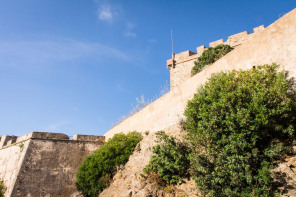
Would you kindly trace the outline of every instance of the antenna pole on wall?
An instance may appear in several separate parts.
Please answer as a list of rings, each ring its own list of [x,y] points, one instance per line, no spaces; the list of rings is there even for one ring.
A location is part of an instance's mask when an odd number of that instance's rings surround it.
[[[171,34],[172,48],[172,59],[174,59],[174,55],[173,44],[173,37],[172,28],[171,30]]]

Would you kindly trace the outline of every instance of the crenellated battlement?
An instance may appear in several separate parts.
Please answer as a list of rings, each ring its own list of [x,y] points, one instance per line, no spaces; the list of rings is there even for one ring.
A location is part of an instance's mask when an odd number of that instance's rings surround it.
[[[173,58],[168,60],[167,61],[167,67],[170,71],[170,85],[171,89],[182,83],[184,81],[191,77],[191,70],[194,65],[194,61],[201,55],[206,48],[205,45],[202,45],[196,48],[196,52],[190,51],[185,51],[177,54],[173,54]],[[249,33],[246,31],[235,34],[228,37],[227,41],[224,42],[222,38],[216,41],[209,43],[209,47],[215,47],[221,44],[226,44],[231,46],[235,48],[236,47],[242,44],[251,39],[256,35],[263,31],[265,29],[264,25],[263,25],[253,28],[253,33]]]
[[[26,141],[30,139],[52,140],[66,140],[72,142],[70,141],[90,142],[95,142],[104,143],[105,141],[105,136],[85,135],[80,135],[78,134],[73,136],[73,139],[71,140],[68,135],[61,133],[38,132],[37,132],[32,132],[25,135],[19,137],[10,135],[3,135],[1,138],[0,145],[0,149],[5,147],[5,148],[10,146],[16,143],[20,143]]]

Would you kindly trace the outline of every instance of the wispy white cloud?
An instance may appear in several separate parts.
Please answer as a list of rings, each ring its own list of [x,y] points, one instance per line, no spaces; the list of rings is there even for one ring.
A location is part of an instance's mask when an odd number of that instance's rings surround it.
[[[118,15],[117,14],[117,13],[114,9],[110,4],[104,3],[105,4],[101,4],[98,9],[98,18],[99,20],[111,23],[113,22],[114,16]]]
[[[108,1],[104,0],[95,0],[96,4],[97,2],[98,8],[97,15],[99,20],[105,22],[112,24],[110,23],[116,22],[120,24],[121,23],[122,28],[123,26],[122,32],[123,36],[128,37],[136,37],[137,35],[134,31],[135,25],[127,19],[122,15],[122,6],[121,6],[114,4],[110,4]],[[120,17],[116,17],[119,16],[120,14]]]
[[[129,22],[127,22],[126,25],[126,29],[124,33],[124,36],[129,37],[136,37],[136,33],[134,33],[134,30],[133,32],[135,25]]]
[[[152,44],[154,44],[158,41],[156,39],[150,38],[152,39],[148,39],[147,42],[147,43]]]
[[[22,63],[22,66],[31,65],[39,65],[45,63],[50,63],[53,61],[69,61],[81,58],[88,57],[97,58],[95,59],[103,60],[108,58],[117,59],[128,61],[129,57],[123,52],[112,47],[108,46],[98,43],[84,42],[75,40],[63,39],[58,40],[49,40],[29,41],[0,41],[0,67]]]
[[[136,37],[136,34],[132,32],[126,32],[123,34],[127,37]]]
[[[132,29],[136,26],[135,25],[129,22],[126,24],[126,25],[128,29]]]

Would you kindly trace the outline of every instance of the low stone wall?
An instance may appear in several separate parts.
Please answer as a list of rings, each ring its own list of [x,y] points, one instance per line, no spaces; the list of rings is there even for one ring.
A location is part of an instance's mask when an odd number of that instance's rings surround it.
[[[106,141],[104,136],[75,135],[71,141],[67,135],[58,133],[51,133],[33,132],[20,137],[3,135],[0,144],[0,176],[7,188],[5,196],[80,196],[75,186],[77,170],[86,156],[98,149]]]
[[[243,44],[239,46],[222,58],[196,75],[188,79],[174,88],[168,93],[146,107],[140,111],[122,122],[108,131],[105,135],[107,139],[120,132],[126,132],[135,130],[143,132],[147,130],[151,132],[159,131],[176,124],[184,117],[183,114],[188,101],[188,100],[192,99],[198,88],[208,80],[213,73],[235,69],[248,69],[255,65],[277,63],[281,65],[280,69],[284,69],[289,72],[290,77],[296,77],[296,36],[295,32],[296,26],[296,9],[295,9],[272,24],[260,33],[254,36]]]

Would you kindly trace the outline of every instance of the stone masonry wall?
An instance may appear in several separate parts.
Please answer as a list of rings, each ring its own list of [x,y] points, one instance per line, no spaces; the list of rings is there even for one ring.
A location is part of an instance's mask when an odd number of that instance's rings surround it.
[[[206,82],[211,76],[214,73],[236,69],[249,69],[256,65],[276,63],[280,64],[280,70],[284,69],[289,72],[289,77],[296,77],[296,36],[295,32],[296,26],[296,8],[269,26],[264,30],[262,32],[255,35],[249,40],[237,47],[229,53],[216,62],[195,75],[186,80],[174,88],[171,89],[168,93],[125,120],[108,131],[105,135],[107,139],[111,137],[115,134],[121,132],[128,133],[126,132],[135,130],[142,132],[149,130],[151,132],[159,131],[177,124],[184,118],[184,111],[187,104],[188,100],[192,99],[198,88]]]
[[[197,53],[190,51],[186,51],[178,54],[174,54],[173,59],[174,60],[171,59],[167,61],[167,66],[170,71],[170,88],[172,89],[174,88],[191,77],[191,70],[194,65],[194,63],[200,55],[202,55],[203,51],[207,48],[203,45],[196,48]],[[228,40],[225,42],[223,42],[223,39],[218,40],[210,43],[209,44],[210,47],[214,47],[221,44],[226,44],[231,46],[235,48],[236,47],[242,44],[251,39],[265,29],[265,28],[262,24],[261,26],[254,28],[252,33],[249,34],[247,31],[242,32],[228,37]]]
[[[99,148],[105,141],[105,136],[98,136],[76,135],[70,141],[68,136],[64,134],[50,133],[33,132],[18,138],[14,136],[15,142],[11,144],[7,139],[13,136],[4,136],[1,138],[0,157],[0,176],[7,188],[5,195],[6,197],[15,196],[80,196],[75,186],[77,170],[86,156]]]
[[[30,141],[29,140],[25,140],[25,141],[6,147],[0,149],[0,177],[4,182],[4,183],[7,188],[5,195],[6,196],[10,196],[11,190],[13,187],[18,174],[25,155],[27,149]],[[3,135],[1,139],[5,138],[4,137]]]

